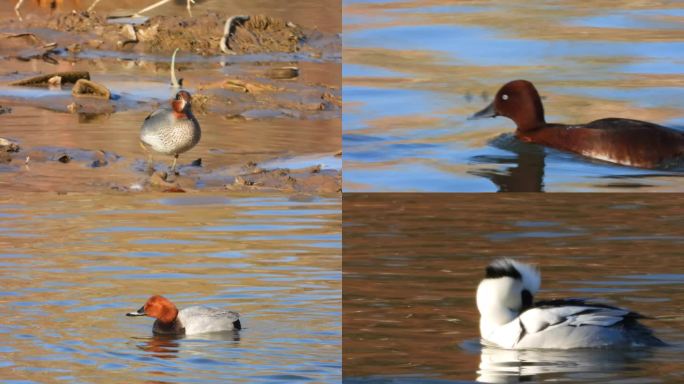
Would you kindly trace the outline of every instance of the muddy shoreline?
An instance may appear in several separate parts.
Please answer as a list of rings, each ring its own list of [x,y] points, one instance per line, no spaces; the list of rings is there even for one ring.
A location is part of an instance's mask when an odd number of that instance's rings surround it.
[[[264,167],[253,161],[235,165],[224,166],[217,164],[210,166],[204,165],[201,158],[180,162],[178,175],[170,174],[167,163],[156,161],[150,165],[138,159],[131,164],[115,153],[77,148],[49,148],[45,147],[24,149],[15,143],[0,140],[0,175],[4,175],[0,180],[3,191],[15,189],[65,193],[91,190],[139,193],[149,191],[181,193],[207,191],[274,193],[279,192],[291,194],[328,195],[341,193],[341,170],[328,168],[320,164],[300,168]],[[81,172],[93,174],[91,178],[66,180],[59,176],[64,173]],[[128,174],[120,174],[121,167],[134,169]],[[108,169],[117,168],[111,175],[106,174]],[[340,154],[333,154],[334,159]]]
[[[0,112],[0,124],[9,128],[1,136],[18,147],[0,147],[0,182],[3,191],[53,191],[61,193],[109,190],[130,193],[149,191],[177,192],[219,191],[238,193],[341,194],[341,139],[332,137],[341,121],[341,72],[340,54],[341,41],[338,35],[324,34],[315,29],[268,16],[255,15],[235,27],[226,42],[232,52],[223,53],[220,46],[225,21],[231,16],[207,13],[191,18],[183,15],[150,17],[140,24],[123,24],[95,13],[73,11],[44,17],[26,15],[22,23],[11,17],[0,21]],[[106,127],[119,124],[119,113],[147,113],[164,106],[175,91],[171,84],[171,52],[180,47],[173,72],[193,95],[193,109],[200,122],[215,130],[221,125],[249,124],[267,128],[276,122],[279,127],[275,134],[287,135],[288,126],[305,128],[314,143],[323,132],[329,132],[326,146],[289,150],[285,142],[271,154],[239,156],[239,162],[222,163],[218,158],[197,162],[203,154],[191,151],[182,157],[180,175],[165,175],[167,159],[160,157],[153,162],[154,173],[146,174],[143,157],[130,145],[117,148],[105,146],[109,140],[98,137],[104,143],[90,144],[73,123],[65,123],[64,135],[78,137],[79,145],[40,145],[36,142],[50,142],[35,125],[31,136],[14,125],[27,115],[55,116],[57,120],[102,125],[114,141],[135,142],[136,128],[129,122],[125,122],[125,134]],[[85,93],[100,85],[107,90],[97,97],[77,95],[71,82],[60,83],[51,73],[65,71],[85,71],[92,83]],[[240,145],[220,135],[220,141],[204,138],[211,154],[227,145],[235,147]],[[12,86],[12,82],[40,75],[51,81],[30,86]],[[262,166],[290,158],[296,159],[309,156],[308,162],[294,161],[295,166]],[[317,163],[323,157],[329,164]],[[319,123],[324,130],[317,133]],[[250,140],[249,146],[259,147]]]

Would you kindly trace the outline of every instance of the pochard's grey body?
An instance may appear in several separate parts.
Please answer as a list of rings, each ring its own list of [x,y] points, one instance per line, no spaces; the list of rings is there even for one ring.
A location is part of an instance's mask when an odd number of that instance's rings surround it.
[[[173,303],[164,297],[157,295],[153,295],[139,310],[125,314],[128,316],[147,316],[156,318],[153,327],[153,333],[158,334],[189,335],[194,334],[240,330],[242,327],[239,318],[239,314],[236,312],[213,308],[200,306],[192,306],[179,311]]]
[[[642,316],[627,310],[606,305],[588,303],[582,300],[559,300],[541,301],[533,304],[533,296],[539,289],[541,280],[539,272],[531,266],[509,259],[500,259],[489,265],[486,270],[486,276],[477,289],[477,306],[481,316],[480,323],[480,334],[486,343],[509,349],[521,349],[544,348],[555,349],[588,348],[648,345],[663,345],[663,342],[654,336],[652,331],[636,321]]]
[[[192,113],[191,106],[191,95],[186,91],[179,91],[176,95],[175,99],[171,102],[171,109],[159,109],[150,114],[145,120],[142,127],[140,135],[141,143],[146,150],[151,150],[162,154],[175,156],[172,167],[172,172],[175,172],[176,163],[179,155],[193,148],[199,141],[201,136],[201,132],[199,123]]]

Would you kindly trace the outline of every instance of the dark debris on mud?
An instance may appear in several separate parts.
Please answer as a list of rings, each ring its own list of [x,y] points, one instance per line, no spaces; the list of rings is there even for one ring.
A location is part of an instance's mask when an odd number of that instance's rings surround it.
[[[199,171],[197,165],[192,172],[181,171],[181,174],[170,174],[165,171],[153,171],[143,183],[128,187],[119,187],[115,189],[126,191],[133,191],[149,189],[165,192],[188,192],[197,190],[199,185],[203,185],[202,189],[220,189],[231,192],[291,193],[310,195],[329,195],[341,193],[341,171],[331,169],[322,169],[320,165],[293,170],[284,168],[266,169],[259,167],[257,163],[249,161],[236,172],[228,172],[224,169],[205,170]],[[211,187],[206,183],[211,179]],[[223,184],[219,180],[224,180]]]
[[[9,163],[14,161],[22,163],[28,166],[37,163],[58,162],[64,164],[68,164],[74,162],[90,168],[97,168],[104,167],[119,160],[120,156],[111,152],[100,150],[94,150],[75,148],[43,147],[23,149],[15,142],[4,138],[0,138],[0,163]]]
[[[44,187],[54,182],[52,189],[62,191],[81,191],[106,185],[111,190],[125,192],[158,191],[163,192],[186,192],[209,191],[276,193],[292,193],[308,195],[330,195],[342,193],[342,178],[341,171],[333,169],[324,169],[319,165],[298,169],[275,168],[266,170],[251,160],[241,167],[222,167],[206,169],[199,158],[180,168],[180,174],[170,174],[163,170],[150,169],[146,172],[131,172],[127,163],[116,165],[122,158],[115,153],[98,150],[52,147],[20,148],[18,144],[10,140],[0,138],[0,164],[17,164],[16,171],[27,177],[33,167],[40,167],[43,179],[40,185]],[[119,170],[101,173],[99,177],[94,172],[82,176],[88,179],[70,180],[64,174],[79,168],[93,170],[113,166]]]
[[[293,170],[282,168],[267,170],[259,168],[257,164],[248,164],[249,171],[240,175],[236,176],[233,183],[226,185],[226,189],[232,191],[251,191],[255,190],[266,191],[274,191],[295,193],[319,193],[328,194],[341,193],[341,172],[337,170],[323,170],[320,165],[299,169]]]
[[[0,164],[4,164],[12,162],[12,154],[20,151],[19,145],[12,141],[8,140],[4,138],[0,138]]]
[[[74,84],[83,79],[90,80],[90,74],[86,71],[74,71],[70,72],[58,72],[30,77],[11,82],[9,85],[14,86],[28,86],[47,87],[51,85],[58,85],[70,83]],[[55,84],[55,79],[58,79],[59,84]]]
[[[0,151],[5,152],[19,152],[20,148],[18,144],[13,141],[4,138],[0,138]]]

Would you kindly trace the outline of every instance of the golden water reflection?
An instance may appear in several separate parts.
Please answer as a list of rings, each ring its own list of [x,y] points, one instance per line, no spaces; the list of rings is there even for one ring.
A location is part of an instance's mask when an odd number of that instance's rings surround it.
[[[0,227],[1,310],[5,319],[0,327],[3,364],[0,373],[5,380],[58,380],[112,382],[130,382],[144,380],[251,382],[288,381],[287,376],[320,382],[339,381],[341,351],[340,296],[341,292],[340,199],[289,200],[286,196],[209,195],[173,196],[153,193],[145,196],[28,194],[17,196],[0,204],[0,214],[4,219]],[[164,294],[180,308],[192,305],[208,305],[240,312],[243,331],[164,339],[152,335],[152,318],[126,318],[125,314],[140,307],[151,294]]]

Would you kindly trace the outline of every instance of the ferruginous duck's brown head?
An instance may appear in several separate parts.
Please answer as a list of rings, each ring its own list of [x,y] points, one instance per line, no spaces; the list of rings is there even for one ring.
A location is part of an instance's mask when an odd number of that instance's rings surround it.
[[[545,124],[543,107],[540,96],[532,83],[525,80],[515,80],[504,85],[497,93],[494,99],[490,105],[470,117],[469,119],[476,119],[490,117],[502,116],[510,118],[516,123],[518,131],[528,131],[533,130]]]
[[[177,318],[178,310],[174,304],[164,297],[155,294],[154,296],[150,297],[143,307],[141,307],[138,311],[127,313],[126,316],[147,316],[155,318],[160,322],[164,324],[170,324]]]
[[[176,95],[174,99],[171,103],[173,111],[177,114],[187,114],[191,112],[191,103],[192,97],[189,92],[182,90],[176,93]]]

